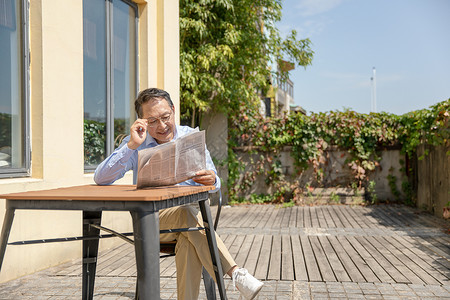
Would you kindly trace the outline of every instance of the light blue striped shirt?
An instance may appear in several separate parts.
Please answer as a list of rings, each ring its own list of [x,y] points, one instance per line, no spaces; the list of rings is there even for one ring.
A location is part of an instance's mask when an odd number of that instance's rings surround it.
[[[100,185],[108,185],[123,177],[128,170],[133,170],[133,182],[135,185],[137,181],[138,155],[138,151],[144,149],[158,146],[156,140],[147,133],[146,141],[135,150],[128,148],[127,144],[131,136],[127,136],[123,141],[119,147],[96,168],[94,176],[94,181]],[[209,152],[205,146],[206,166],[206,170],[213,170],[216,175],[215,190],[210,191],[210,193],[216,192],[221,187],[220,179],[217,175],[217,171],[212,160]],[[176,131],[173,140],[185,135],[195,130],[187,126],[176,126]],[[178,185],[201,185],[191,179],[180,183]]]

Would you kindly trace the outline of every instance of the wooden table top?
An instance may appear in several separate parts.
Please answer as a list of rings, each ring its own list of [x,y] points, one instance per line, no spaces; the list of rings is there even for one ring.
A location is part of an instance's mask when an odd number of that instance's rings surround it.
[[[8,194],[0,194],[0,199],[17,200],[64,200],[109,201],[158,201],[176,198],[178,197],[187,196],[215,189],[215,186],[173,186],[157,187],[141,189],[136,189],[136,185],[113,185],[103,186],[92,184],[94,185],[85,185],[62,188],[14,193]]]

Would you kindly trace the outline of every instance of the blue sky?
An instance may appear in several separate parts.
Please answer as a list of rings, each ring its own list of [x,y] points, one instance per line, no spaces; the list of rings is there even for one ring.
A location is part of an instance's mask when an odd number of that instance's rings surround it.
[[[376,107],[378,112],[383,111],[399,114],[428,107],[436,103],[450,98],[450,0],[283,0],[283,20],[277,25],[283,37],[292,29],[297,30],[299,39],[310,38],[315,55],[312,64],[305,69],[297,66],[289,75],[294,84],[294,97],[296,105],[300,105],[308,112],[339,110],[347,108],[363,113],[370,113],[372,106],[372,69],[376,68]]]

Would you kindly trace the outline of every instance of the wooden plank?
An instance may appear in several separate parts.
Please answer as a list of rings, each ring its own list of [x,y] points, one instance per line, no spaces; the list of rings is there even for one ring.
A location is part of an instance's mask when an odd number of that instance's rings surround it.
[[[267,228],[273,228],[274,226],[274,224],[278,219],[280,215],[280,209],[274,206],[273,205],[273,210],[267,222],[264,227]]]
[[[318,239],[330,264],[332,270],[338,282],[347,282],[351,281],[351,280],[339,258],[335,252],[329,241],[326,236],[318,236]]]
[[[250,274],[255,274],[256,267],[257,265],[261,250],[264,236],[262,235],[256,235],[253,240],[253,242],[249,251],[249,254],[245,263],[244,267],[248,270]]]
[[[130,245],[129,249],[129,253],[124,257],[125,259],[121,261],[121,262],[120,266],[119,266],[108,274],[108,276],[122,276],[123,273],[131,269],[133,273],[136,266],[135,261],[135,251],[133,245]]]
[[[281,236],[277,235],[273,236],[273,237],[271,253],[270,257],[268,273],[267,278],[269,280],[280,280],[281,278],[280,269],[281,271],[281,254],[282,250],[281,245]]]
[[[263,239],[261,250],[256,268],[254,276],[259,279],[263,279],[263,280],[267,279],[267,276],[270,258],[270,254],[272,243],[272,236],[270,235],[265,235]]]
[[[425,271],[442,284],[449,281],[450,277],[445,274],[447,269],[438,264],[435,258],[420,250],[417,246],[412,244],[402,237],[396,236],[391,239],[391,242],[395,244],[398,249],[403,252],[412,260],[417,264]],[[426,278],[424,275],[422,278]]]
[[[160,275],[162,277],[176,277],[176,264],[175,257],[167,257],[169,258],[165,258],[164,265],[164,271],[163,269],[162,271],[160,267]]]
[[[242,246],[243,242],[245,238],[245,235],[237,235],[234,240],[232,245],[229,248],[228,246],[228,250],[232,257],[237,257],[238,254]]]
[[[342,222],[336,214],[332,207],[333,206],[328,205],[326,208],[329,214],[329,215],[333,221],[337,228],[343,228],[344,226]]]
[[[394,238],[389,238],[389,240],[385,237],[377,236],[373,238],[375,238],[380,244],[385,245],[390,244],[390,250],[399,260],[419,277],[423,281],[427,284],[440,285],[441,283],[432,276],[425,271],[423,268],[430,269],[428,265],[419,257],[407,248],[401,244]]]
[[[245,235],[244,238],[242,245],[235,257],[235,261],[238,266],[242,266],[246,264],[245,263],[249,254],[249,251],[252,245],[254,237],[254,235]]]
[[[400,240],[406,241],[413,249],[417,249],[421,251],[423,254],[421,255],[426,255],[432,258],[433,258],[433,265],[438,267],[439,269],[443,267],[447,269],[450,269],[450,262],[446,259],[441,256],[425,245],[424,245],[420,239],[415,238],[408,236],[401,236],[403,237],[398,236],[397,239]]]
[[[278,209],[275,208],[275,206],[271,205],[270,211],[262,217],[260,224],[259,222],[257,226],[259,228],[268,228],[272,227],[273,222],[275,219],[278,213]]]
[[[117,257],[121,257],[126,255],[129,251],[126,246],[124,241],[117,249],[117,254],[112,251],[107,254],[104,256],[98,259],[96,271],[96,274],[102,274],[103,270],[104,269],[108,267]],[[71,274],[74,275],[76,274]]]
[[[370,226],[363,220],[367,218],[364,218],[362,217],[361,212],[363,212],[359,209],[355,209],[357,208],[354,206],[349,206],[347,210],[348,210],[349,213],[355,220],[359,225],[359,227],[363,228],[367,228]]]
[[[438,218],[426,211],[419,211],[421,210],[405,207],[402,208],[406,210],[411,210],[412,214],[417,218],[423,222],[429,226],[427,227],[435,228],[439,228],[450,229],[450,222],[444,219]]]
[[[331,205],[330,207],[336,217],[339,218],[340,221],[342,225],[342,227],[347,228],[352,228],[352,225],[342,213],[338,208],[338,205]]]
[[[373,216],[381,220],[381,224],[385,227],[397,227],[401,226],[397,221],[393,219],[388,217],[386,213],[383,213],[382,207],[380,206],[378,206],[374,208],[372,212]]]
[[[294,264],[295,280],[300,280],[307,281],[308,279],[307,267],[305,261],[302,248],[301,246],[300,237],[296,235],[292,235],[291,238],[293,257]]]
[[[305,228],[304,217],[304,210],[307,209],[303,206],[299,207],[298,206],[297,213],[297,218],[296,227],[299,228]]]
[[[322,206],[318,206],[317,208],[316,206],[316,211],[319,224],[319,227],[322,228],[328,228],[328,225],[324,215],[323,208]]]
[[[380,226],[380,221],[374,217],[373,213],[375,208],[373,207],[375,206],[365,207],[361,207],[363,206],[357,208],[362,211],[362,216],[363,214],[364,218],[368,223],[368,227],[371,228],[379,228]]]
[[[364,237],[359,236],[355,237],[358,241],[373,257],[379,264],[389,275],[390,277],[394,279],[396,283],[411,283],[407,278],[396,269],[394,265],[392,265],[390,261],[385,258],[382,253],[378,252],[381,250],[374,247],[368,240],[369,237]]]
[[[419,220],[421,219],[418,218],[413,214],[409,211],[401,209],[399,206],[395,206],[395,210],[393,206],[388,206],[387,208],[386,206],[386,210],[392,217],[397,219],[401,221],[404,227],[424,227],[424,223]]]
[[[349,241],[345,240],[346,243],[341,244],[335,236],[328,236],[327,238],[344,267],[347,273],[353,282],[365,282],[367,281],[362,273],[365,273],[370,282],[379,282],[378,278],[375,275],[370,268],[368,268],[364,261],[363,261],[359,255],[348,242]]]
[[[275,228],[281,228],[281,224],[283,219],[286,212],[286,209],[284,208],[276,208],[278,211],[278,215],[277,213],[276,218],[273,219],[272,226],[270,227]]]
[[[317,261],[323,280],[327,282],[332,282],[337,281],[332,268],[322,247],[319,241],[317,236],[309,236],[310,243]]]
[[[295,207],[292,207],[291,213],[288,226],[290,228],[295,228],[297,223],[297,216],[298,210],[299,212],[298,206],[293,206]]]
[[[450,237],[446,236],[430,236],[430,238],[434,240],[437,244],[435,244],[445,252],[448,253],[446,252],[450,253]]]
[[[390,245],[388,236],[384,238],[389,242],[383,244],[378,242],[378,240],[371,236],[366,236],[365,239],[376,249],[383,255],[390,264],[394,266],[397,271],[401,274],[410,282],[414,284],[423,284],[424,282],[414,273],[397,258],[392,252],[395,248]]]
[[[300,239],[305,259],[305,261],[307,269],[309,281],[322,281],[322,277],[320,273],[319,269],[310,241],[307,236],[300,236]]]
[[[135,259],[134,257],[134,253],[125,247],[126,251],[121,251],[121,255],[117,255],[115,256],[111,259],[109,259],[107,264],[102,265],[102,267],[98,269],[97,270],[96,274],[99,276],[114,276],[118,275],[117,272],[125,262],[132,260],[131,261]]]
[[[223,206],[221,210],[219,225],[219,227],[223,226],[223,224],[226,224],[226,227],[229,227],[229,224],[232,218],[234,218],[236,213],[238,212],[239,208],[235,206]]]
[[[248,225],[249,228],[255,228],[261,220],[264,217],[271,207],[270,205],[258,205],[258,209],[256,215],[255,213],[255,217]]]
[[[336,208],[340,213],[342,216],[346,218],[352,228],[361,228],[360,224],[358,222],[353,216],[350,212],[351,208],[350,206],[346,205],[337,205]]]
[[[136,273],[137,273],[136,265],[135,260],[135,256],[134,258],[131,265],[126,269],[125,269],[121,272],[119,276],[122,276],[127,277],[131,276]],[[172,258],[165,258],[161,260],[161,265],[165,260],[169,261],[172,259],[174,262],[174,257]],[[162,268],[159,269],[162,270]]]
[[[304,212],[303,216],[304,222],[304,227],[307,228],[312,228],[311,216],[310,211],[311,207],[307,206],[308,207],[304,207]]]
[[[236,237],[236,235],[221,235],[221,238],[228,250],[230,248],[234,241]]]
[[[425,236],[424,236],[420,238],[424,240],[428,243],[425,245],[429,246],[432,245],[431,249],[439,255],[443,257],[448,260],[450,260],[450,248],[449,244],[447,244],[441,243],[437,237]]]
[[[321,210],[324,216],[325,220],[327,224],[327,228],[336,228],[336,225],[328,209],[328,206],[321,206]]]
[[[293,208],[294,207],[286,207],[288,208],[284,208],[285,212],[282,220],[280,224],[280,227],[283,228],[289,228],[290,219],[292,214]]]
[[[312,206],[313,207],[310,207],[311,225],[312,228],[318,228],[320,227],[317,212],[317,207],[316,206]]]
[[[438,256],[444,259],[442,259],[442,261],[446,261],[449,263],[445,265],[450,267],[450,253],[448,253],[445,249],[444,251],[438,247],[436,247],[433,242],[432,244],[429,238],[424,236],[425,237],[409,237],[413,240],[414,240],[427,248]]]
[[[281,260],[282,258],[281,271],[281,280],[291,280],[291,281],[295,279],[293,263],[293,259],[292,250],[291,240],[289,235],[282,235],[281,243],[282,251],[282,255]]]
[[[349,236],[347,237],[338,237],[339,240],[346,238],[348,241],[363,259],[365,264],[367,264],[380,281],[384,283],[395,283],[395,281],[384,269],[371,254],[370,252],[363,247],[355,237]],[[373,280],[368,282],[374,282]]]
[[[235,225],[240,228],[247,227],[248,227],[248,225],[255,217],[256,212],[257,210],[257,206],[259,205],[252,205],[246,209],[246,213]]]
[[[230,218],[225,221],[227,225],[227,227],[231,227],[236,228],[234,227],[239,227],[238,224],[240,224],[240,223],[247,213],[247,208],[246,205],[244,210],[244,207],[240,207],[240,209],[234,210],[232,216],[230,216]]]

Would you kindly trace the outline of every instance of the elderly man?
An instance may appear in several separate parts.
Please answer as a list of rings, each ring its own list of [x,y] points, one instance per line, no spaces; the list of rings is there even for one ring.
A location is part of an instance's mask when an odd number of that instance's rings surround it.
[[[133,170],[133,180],[136,185],[137,174],[138,150],[154,147],[176,139],[192,131],[191,127],[175,125],[174,117],[175,109],[168,93],[160,89],[150,88],[140,92],[135,102],[135,108],[138,118],[131,127],[130,133],[116,150],[97,167],[94,178],[95,182],[100,185],[106,185],[111,184],[123,176],[128,170]],[[160,237],[161,241],[177,241],[176,248],[177,287],[178,299],[192,300],[198,298],[201,278],[202,265],[214,279],[215,277],[206,237],[204,232],[200,231],[162,234]],[[253,299],[258,293],[264,284],[248,273],[246,269],[238,267],[221,239],[216,235],[220,259],[223,269],[233,280],[236,287],[246,299]],[[194,206],[179,206],[159,211],[160,230],[190,227],[203,227],[201,215]],[[186,185],[214,185],[216,189],[210,192],[216,192],[220,187],[220,180],[207,148],[206,150],[206,170],[198,171],[195,177],[179,184]]]

